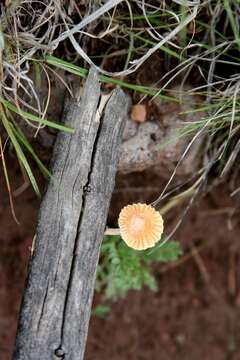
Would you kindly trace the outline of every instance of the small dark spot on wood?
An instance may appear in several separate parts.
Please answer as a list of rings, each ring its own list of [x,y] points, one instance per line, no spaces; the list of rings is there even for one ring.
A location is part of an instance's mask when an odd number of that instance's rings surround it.
[[[64,358],[65,360],[65,353],[63,349],[61,348],[57,348],[59,349],[56,349],[54,353],[55,353],[56,357],[63,360]]]
[[[155,143],[156,139],[156,134],[155,133],[151,133],[150,136],[150,137]]]
[[[83,188],[84,193],[88,193],[92,192],[93,188],[92,186],[88,184],[89,185],[85,185]]]

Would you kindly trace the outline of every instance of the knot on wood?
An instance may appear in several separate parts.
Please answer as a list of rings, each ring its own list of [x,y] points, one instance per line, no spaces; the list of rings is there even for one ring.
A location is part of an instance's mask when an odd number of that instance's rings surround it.
[[[56,349],[54,353],[56,357],[63,360],[64,358],[65,360],[65,351],[60,347],[57,349]]]
[[[89,193],[93,191],[93,187],[89,184],[88,184],[84,186],[83,189],[84,193]]]

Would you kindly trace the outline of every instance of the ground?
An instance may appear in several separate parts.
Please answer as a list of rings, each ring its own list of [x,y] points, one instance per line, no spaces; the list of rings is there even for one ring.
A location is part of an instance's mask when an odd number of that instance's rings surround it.
[[[173,238],[182,244],[185,254],[178,262],[168,265],[156,265],[154,270],[158,281],[159,291],[153,292],[147,289],[130,292],[126,298],[113,303],[107,303],[113,309],[103,318],[92,317],[90,327],[86,356],[86,360],[159,360],[196,360],[200,359],[235,360],[240,359],[240,325],[238,320],[240,313],[239,263],[240,257],[238,217],[234,215],[233,210],[236,205],[230,197],[228,184],[222,184],[196,203]],[[15,223],[11,215],[7,195],[1,182],[0,225],[1,229],[0,238],[1,243],[0,252],[0,360],[10,360],[15,336],[17,316],[24,284],[24,279],[38,212],[39,202],[30,188],[14,199],[16,213],[21,225]],[[116,207],[116,201],[121,202],[123,180],[119,179],[117,185],[110,214],[112,218]],[[21,184],[21,176],[13,164],[11,174],[14,188]],[[104,299],[97,297],[95,303]],[[172,222],[173,214],[167,220]]]

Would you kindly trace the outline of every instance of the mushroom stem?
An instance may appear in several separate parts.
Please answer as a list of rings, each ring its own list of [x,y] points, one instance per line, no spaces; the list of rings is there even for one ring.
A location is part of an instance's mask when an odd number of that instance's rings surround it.
[[[104,235],[120,235],[120,229],[118,228],[106,228],[105,233],[104,231]]]

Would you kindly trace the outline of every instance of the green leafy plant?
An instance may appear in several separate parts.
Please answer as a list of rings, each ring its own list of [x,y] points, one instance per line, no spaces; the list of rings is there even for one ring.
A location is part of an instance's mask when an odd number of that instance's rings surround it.
[[[106,298],[115,300],[126,295],[129,290],[140,290],[145,285],[155,292],[157,289],[157,284],[154,276],[152,272],[151,265],[158,262],[167,262],[176,260],[183,253],[178,243],[173,241],[166,242],[163,246],[157,247],[151,250],[141,251],[137,251],[130,248],[125,245],[120,236],[107,236],[102,245],[100,261],[97,269],[96,290],[98,292],[103,292]]]
[[[106,314],[110,312],[110,310],[111,310],[109,306],[102,305],[97,305],[94,309],[93,308],[92,315],[96,316],[100,318],[103,318]]]

